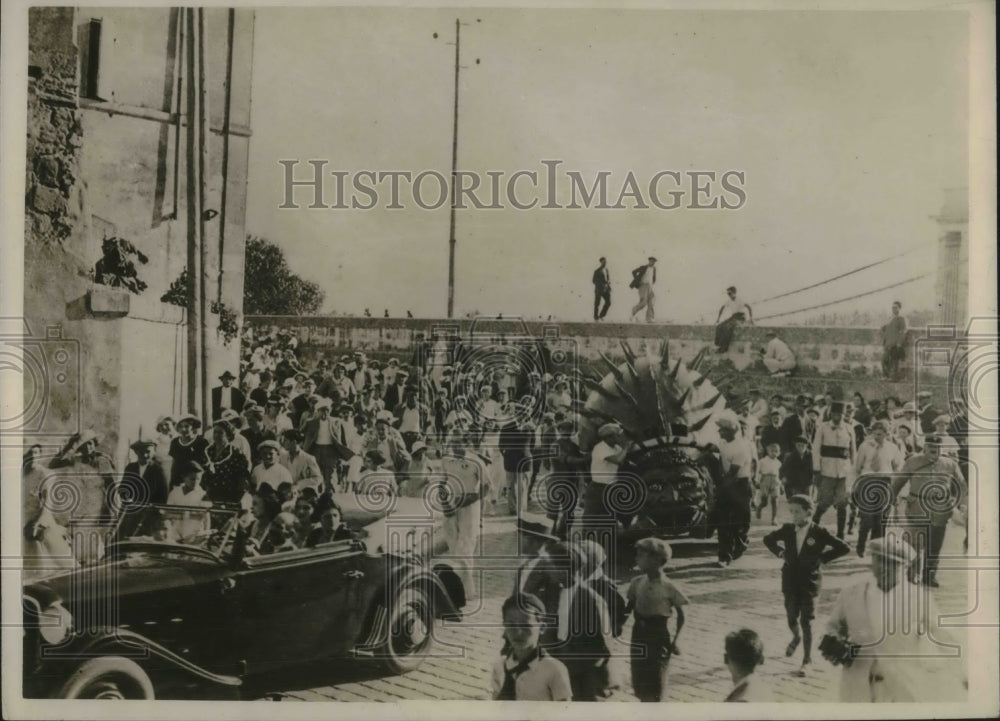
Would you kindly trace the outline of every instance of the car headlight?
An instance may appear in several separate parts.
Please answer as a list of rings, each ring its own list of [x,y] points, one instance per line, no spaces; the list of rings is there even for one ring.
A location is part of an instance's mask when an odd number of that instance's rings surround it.
[[[53,645],[61,644],[70,634],[72,630],[72,615],[59,601],[51,605],[41,613],[39,620],[39,632],[46,643]]]

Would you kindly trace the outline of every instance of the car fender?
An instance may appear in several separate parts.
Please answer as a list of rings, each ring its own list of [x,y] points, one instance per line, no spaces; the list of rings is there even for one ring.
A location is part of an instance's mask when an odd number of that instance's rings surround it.
[[[236,676],[218,674],[203,668],[139,633],[126,629],[102,629],[84,644],[73,651],[75,656],[85,656],[121,655],[135,658],[137,647],[145,650],[148,654],[144,660],[146,666],[151,658],[156,660],[156,665],[179,673],[188,675],[219,686],[238,687],[242,685],[242,680]]]

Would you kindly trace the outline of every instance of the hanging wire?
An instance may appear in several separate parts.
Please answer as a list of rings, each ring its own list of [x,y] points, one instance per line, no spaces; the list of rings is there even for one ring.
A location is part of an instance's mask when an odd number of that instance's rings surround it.
[[[886,286],[862,293],[839,299],[791,311],[763,316],[755,319],[755,322],[792,315],[799,313],[818,309],[879,293],[888,290],[922,279],[931,275],[931,273],[923,273],[923,274]]]
[[[840,274],[822,281],[793,290],[758,300],[752,301],[752,305],[758,304],[786,297],[819,287],[838,280],[885,263],[889,261],[909,254],[926,247],[927,243],[922,243],[900,253],[895,254]]]

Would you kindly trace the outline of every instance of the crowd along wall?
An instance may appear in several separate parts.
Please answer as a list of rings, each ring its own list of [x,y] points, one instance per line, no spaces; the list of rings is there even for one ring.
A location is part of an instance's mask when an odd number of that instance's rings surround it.
[[[914,358],[927,331],[923,329],[910,329],[910,349],[903,367],[904,382],[890,384],[881,377],[882,343],[879,329],[834,327],[770,327],[750,326],[742,328],[726,354],[714,354],[714,326],[595,323],[546,323],[531,321],[485,319],[471,320],[323,317],[255,316],[245,319],[251,327],[286,329],[299,339],[300,356],[309,364],[320,355],[330,356],[360,349],[373,356],[394,355],[408,359],[420,341],[455,332],[466,342],[477,344],[503,343],[508,338],[525,335],[554,338],[588,362],[597,363],[602,353],[615,361],[622,359],[621,342],[626,340],[638,354],[649,348],[658,350],[664,338],[669,344],[671,357],[689,361],[706,348],[706,363],[751,375],[766,375],[758,362],[769,331],[774,330],[794,351],[799,367],[797,374],[805,389],[821,388],[826,378],[835,378],[852,393],[855,389],[872,394],[912,397],[919,376],[920,382],[944,402],[947,368],[939,366],[923,367],[914,375]],[[797,387],[794,382],[785,382],[784,386]]]

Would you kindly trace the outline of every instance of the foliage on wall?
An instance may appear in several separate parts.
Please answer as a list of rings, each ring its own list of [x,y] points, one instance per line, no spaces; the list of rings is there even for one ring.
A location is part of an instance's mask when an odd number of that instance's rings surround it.
[[[135,294],[140,294],[149,286],[139,278],[135,262],[145,265],[148,261],[148,257],[136,248],[132,243],[125,239],[116,237],[111,237],[103,239],[102,248],[102,256],[95,265],[92,274],[95,283],[112,287],[123,288]]]

